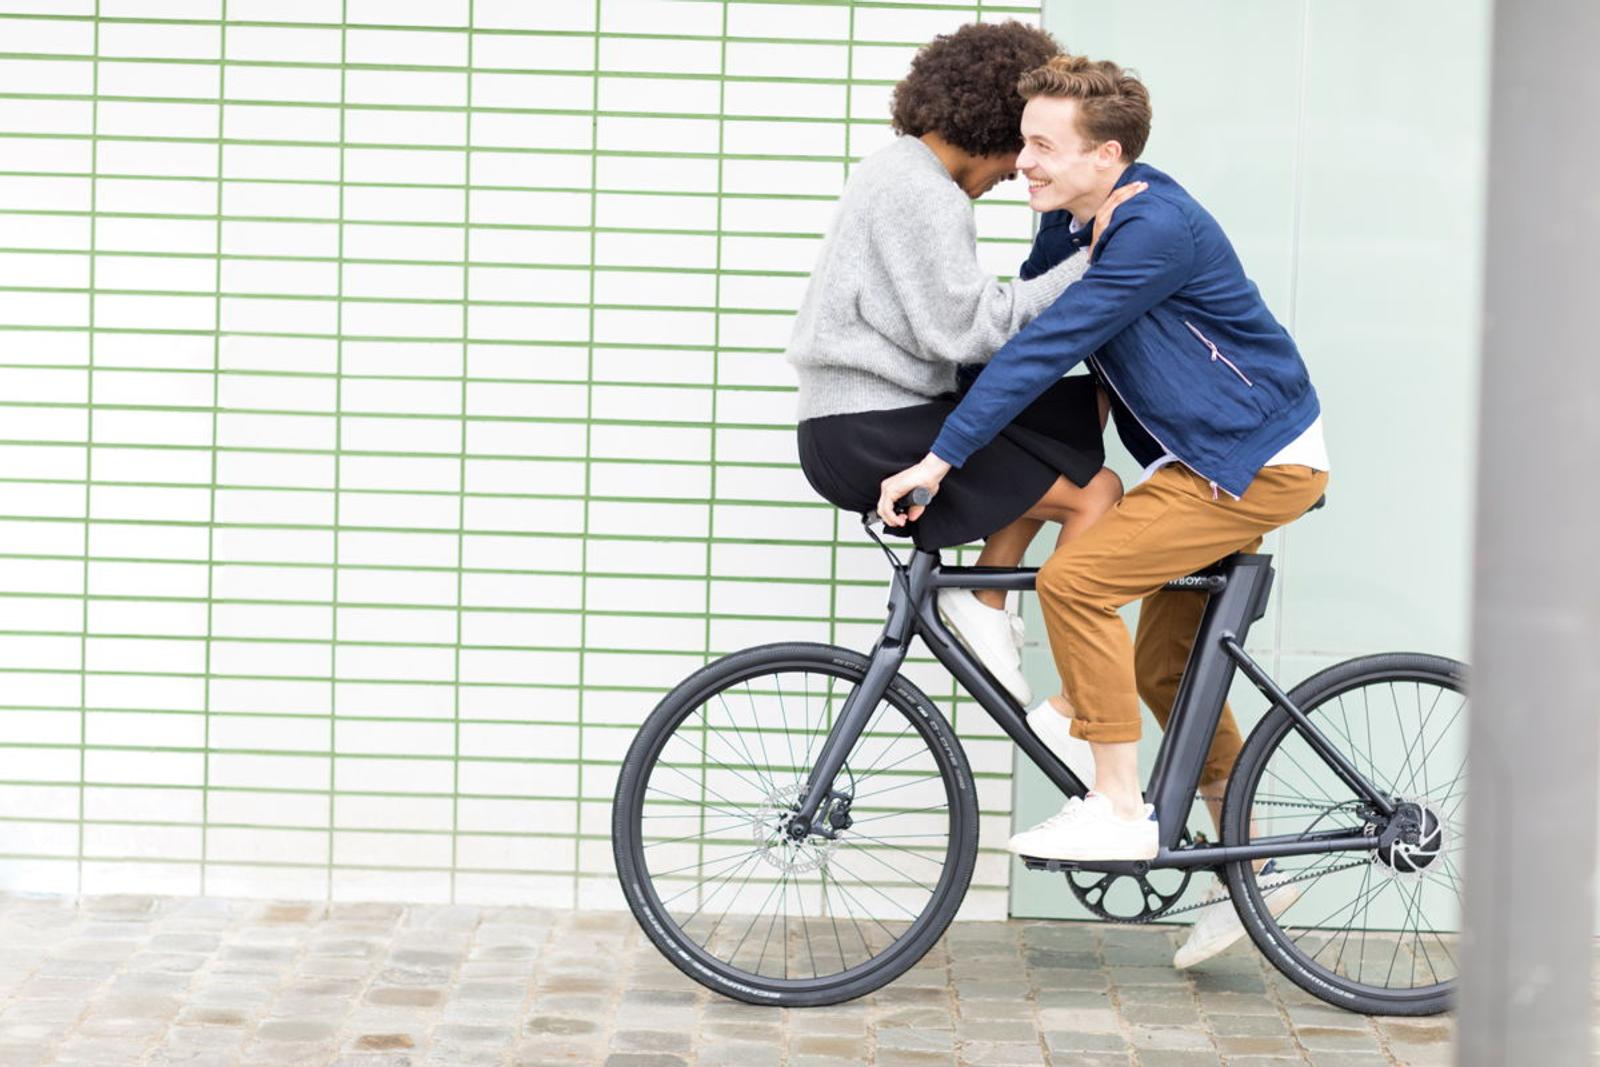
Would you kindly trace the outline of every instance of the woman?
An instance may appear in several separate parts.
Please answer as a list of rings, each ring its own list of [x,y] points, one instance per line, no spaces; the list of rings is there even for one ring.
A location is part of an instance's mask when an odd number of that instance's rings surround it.
[[[921,48],[892,98],[895,141],[862,161],[846,185],[815,268],[786,353],[799,378],[798,455],[811,487],[838,507],[865,512],[876,506],[881,479],[921,459],[957,400],[958,368],[972,372],[1085,272],[1088,255],[1076,255],[1035,279],[1000,283],[979,265],[971,202],[1013,174],[1021,142],[1018,78],[1060,52],[1050,34],[1018,22],[968,25]],[[944,481],[936,505],[899,531],[926,549],[987,539],[977,564],[1015,567],[1045,520],[1061,523],[1060,542],[1078,535],[1118,501],[1122,483],[1103,464],[1102,430],[1108,405],[1087,375],[1058,381],[995,440]],[[1032,696],[1020,670],[1021,620],[1005,612],[1005,591],[946,590],[940,593],[940,611],[987,668],[1025,706]],[[1138,191],[1135,186],[1107,204],[1092,231],[1097,237],[1117,205]]]

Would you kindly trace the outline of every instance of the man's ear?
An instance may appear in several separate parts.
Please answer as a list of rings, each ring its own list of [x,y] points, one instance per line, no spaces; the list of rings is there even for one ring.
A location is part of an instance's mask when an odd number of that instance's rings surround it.
[[[1108,140],[1100,143],[1096,148],[1096,164],[1102,169],[1117,165],[1123,160],[1123,149],[1119,141],[1113,140]]]

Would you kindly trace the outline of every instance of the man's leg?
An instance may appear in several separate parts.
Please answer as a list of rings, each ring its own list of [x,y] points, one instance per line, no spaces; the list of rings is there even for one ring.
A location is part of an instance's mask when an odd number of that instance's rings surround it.
[[[1214,499],[1210,485],[1185,468],[1171,464],[1130,492],[1101,522],[1061,548],[1039,572],[1038,593],[1057,666],[1077,711],[1071,730],[1096,748],[1096,791],[1105,793],[1123,816],[1139,810],[1136,747],[1140,726],[1133,645],[1117,610],[1124,604],[1156,592],[1165,582],[1205,566],[1302,514],[1322,492],[1327,475],[1301,467],[1267,468],[1260,473],[1242,500]]]

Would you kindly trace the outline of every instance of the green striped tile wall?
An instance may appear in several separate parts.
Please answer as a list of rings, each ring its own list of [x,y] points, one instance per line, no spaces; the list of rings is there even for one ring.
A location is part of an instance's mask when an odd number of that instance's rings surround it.
[[[823,226],[851,162],[886,141],[887,94],[919,42],[971,19],[1037,18],[1037,4],[439,0],[0,0],[0,889],[91,893],[133,891],[614,906],[607,801],[630,734],[662,691],[711,655],[779,637],[868,645],[883,602],[882,564],[850,519],[815,501],[792,461],[792,377],[779,355]],[[909,669],[955,716],[981,779],[987,844],[1000,846],[1009,827],[1011,750],[981,715],[962,714],[949,679],[924,659]],[[1031,218],[1014,187],[977,205],[984,261],[1008,275],[1025,252]],[[1007,864],[987,848],[965,915],[1003,915]]]

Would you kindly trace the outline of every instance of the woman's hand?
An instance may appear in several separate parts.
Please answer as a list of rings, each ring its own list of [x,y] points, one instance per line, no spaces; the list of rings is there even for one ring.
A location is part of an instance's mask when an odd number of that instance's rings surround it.
[[[1108,197],[1098,210],[1094,219],[1089,248],[1091,253],[1101,234],[1109,227],[1115,209],[1148,187],[1147,182],[1133,182],[1118,188]]]
[[[897,528],[920,517],[926,507],[914,504],[905,515],[897,513],[894,508],[895,502],[918,488],[926,488],[931,495],[937,494],[941,481],[951,468],[949,464],[930,452],[917,465],[882,480],[880,487],[880,497],[877,510],[886,525]]]

